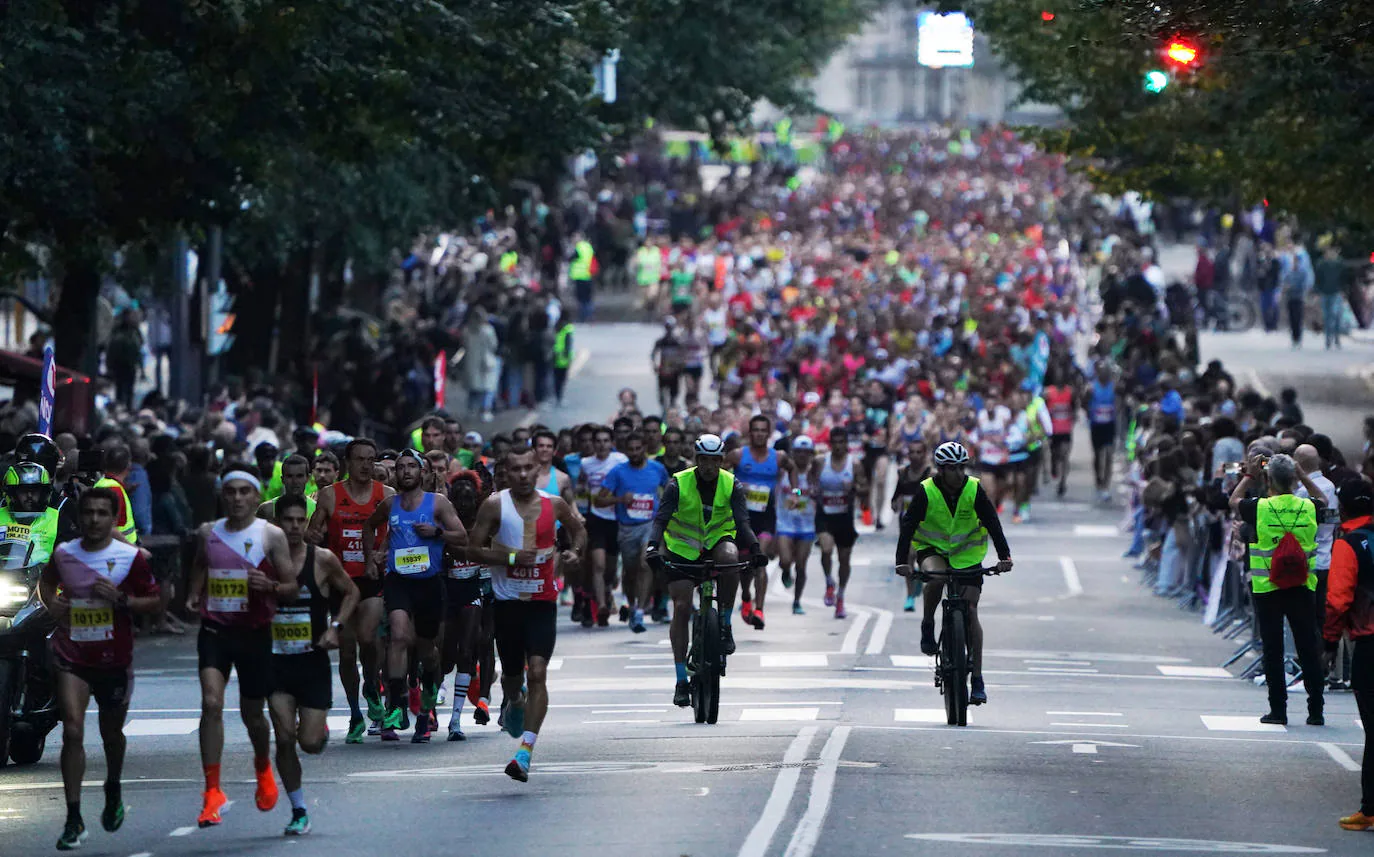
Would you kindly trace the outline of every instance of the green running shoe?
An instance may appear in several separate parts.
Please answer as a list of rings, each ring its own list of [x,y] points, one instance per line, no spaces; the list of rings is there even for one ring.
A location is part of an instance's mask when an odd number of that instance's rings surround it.
[[[382,726],[383,730],[404,730],[407,725],[407,718],[404,711],[400,708],[395,708],[386,714],[382,722]]]
[[[57,850],[63,851],[74,850],[83,846],[88,837],[88,832],[82,823],[78,821],[70,821],[65,824],[64,830],[56,845]]]
[[[380,721],[385,717],[386,711],[382,701],[379,696],[371,695],[365,692],[362,694],[367,705],[367,719],[374,721]]]
[[[114,832],[120,829],[125,819],[125,806],[122,801],[112,806],[107,803],[101,815],[101,821],[103,829],[108,832]]]
[[[304,810],[293,810],[293,817],[284,830],[284,835],[289,836],[302,836],[307,834],[312,830],[308,816]]]
[[[360,716],[351,718],[345,741],[346,744],[362,744],[367,730],[366,722]]]

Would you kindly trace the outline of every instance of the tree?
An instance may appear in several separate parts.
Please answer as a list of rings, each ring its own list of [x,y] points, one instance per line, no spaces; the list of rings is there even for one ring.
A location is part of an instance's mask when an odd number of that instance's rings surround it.
[[[1374,225],[1370,164],[1374,162],[1374,23],[1359,5],[1291,0],[1260,4],[1197,0],[1096,0],[1084,3],[977,0],[959,4],[990,39],[993,49],[1014,68],[1025,87],[1024,98],[1059,105],[1068,117],[1067,126],[1033,133],[1047,147],[1075,156],[1104,190],[1136,189],[1161,196],[1183,195],[1224,205],[1255,204],[1262,200],[1299,218],[1306,226],[1361,231]],[[1196,71],[1181,71],[1160,93],[1147,92],[1142,82],[1147,71],[1167,68],[1160,54],[1170,40],[1182,36],[1201,49]],[[1052,21],[1041,20],[1042,10],[1054,13]]]

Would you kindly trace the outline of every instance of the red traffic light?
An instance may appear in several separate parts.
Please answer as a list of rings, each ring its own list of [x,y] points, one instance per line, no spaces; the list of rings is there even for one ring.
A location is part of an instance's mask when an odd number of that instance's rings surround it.
[[[1051,22],[1055,19],[1055,15],[1052,11],[1046,10],[1041,12],[1041,18],[1043,22]]]
[[[1191,66],[1197,61],[1199,54],[1198,48],[1189,41],[1181,39],[1175,39],[1168,44],[1165,50],[1165,54],[1169,61],[1179,66]]]

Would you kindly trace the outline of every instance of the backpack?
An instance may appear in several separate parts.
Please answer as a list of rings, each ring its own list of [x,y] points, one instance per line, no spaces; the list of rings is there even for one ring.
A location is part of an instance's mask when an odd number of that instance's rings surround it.
[[[1308,557],[1292,531],[1284,533],[1272,553],[1269,574],[1270,583],[1280,589],[1292,588],[1306,584],[1309,572]]]

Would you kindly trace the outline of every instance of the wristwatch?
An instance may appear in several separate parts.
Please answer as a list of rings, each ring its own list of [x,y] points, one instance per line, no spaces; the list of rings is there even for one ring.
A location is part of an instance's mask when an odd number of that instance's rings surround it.
[[[336,620],[336,621],[331,622],[330,627],[339,632],[342,628],[342,623]]]

